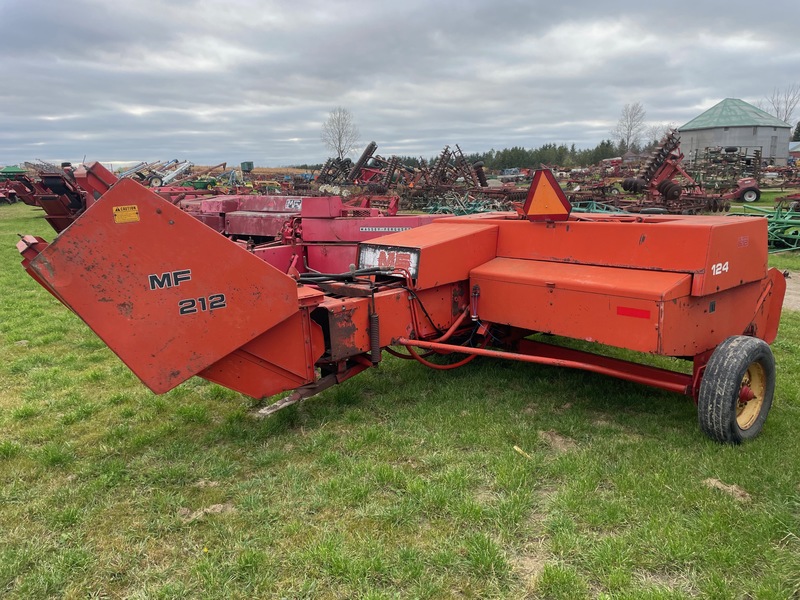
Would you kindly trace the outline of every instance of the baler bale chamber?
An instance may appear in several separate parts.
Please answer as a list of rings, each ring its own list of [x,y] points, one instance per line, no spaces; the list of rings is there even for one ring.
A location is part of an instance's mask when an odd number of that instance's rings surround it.
[[[760,433],[775,394],[775,363],[769,344],[776,338],[785,285],[783,274],[767,267],[767,232],[765,220],[714,216],[570,215],[569,204],[549,171],[536,172],[524,207],[516,212],[441,218],[430,224],[361,242],[357,262],[346,273],[297,272],[281,264],[271,265],[132,181],[120,181],[50,244],[28,235],[18,244],[26,271],[88,324],[152,391],[163,394],[195,374],[258,399],[289,391],[287,396],[262,411],[266,414],[318,392],[380,363],[384,351],[439,369],[460,367],[481,356],[583,369],[687,395],[696,401],[700,428],[716,441],[738,443]],[[552,344],[554,335],[691,361],[691,373],[664,369]],[[457,359],[443,366],[429,355],[453,354]]]

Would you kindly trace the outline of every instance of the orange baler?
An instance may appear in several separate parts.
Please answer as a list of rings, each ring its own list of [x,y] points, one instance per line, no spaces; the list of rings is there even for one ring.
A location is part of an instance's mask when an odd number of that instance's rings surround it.
[[[83,319],[153,392],[162,393],[197,375],[260,399],[293,389],[292,393],[266,409],[266,413],[311,395],[379,363],[384,349],[440,369],[459,367],[480,355],[585,369],[689,395],[697,401],[700,428],[715,440],[736,443],[759,434],[769,410],[775,386],[775,364],[769,345],[775,338],[786,284],[780,272],[767,268],[767,231],[764,219],[692,216],[570,215],[568,204],[549,171],[537,171],[521,211],[448,218],[359,244],[358,263],[346,273],[287,275],[134,182],[121,180],[50,244],[26,235],[19,244],[25,268],[34,278]],[[693,361],[690,375],[542,342],[539,334],[565,337]],[[425,356],[453,353],[462,358],[443,366]]]

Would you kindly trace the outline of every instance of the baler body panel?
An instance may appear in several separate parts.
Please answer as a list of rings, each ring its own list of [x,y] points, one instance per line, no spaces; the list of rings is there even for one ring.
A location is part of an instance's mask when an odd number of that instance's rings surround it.
[[[436,217],[432,215],[398,215],[388,219],[382,216],[335,218],[303,218],[303,240],[308,243],[331,242],[361,242],[392,233],[410,230],[431,223]]]
[[[477,222],[454,223],[444,219],[426,226],[380,237],[360,245],[358,263],[360,267],[393,267],[408,271],[416,283],[416,289],[426,289],[449,283],[468,279],[471,269],[496,257],[498,225]]]
[[[658,352],[661,347],[664,301],[688,296],[692,277],[687,274],[614,268],[518,259],[498,258],[471,271],[470,286],[479,285],[478,315],[481,319],[534,331],[564,336],[647,352]]]
[[[198,373],[199,376],[255,398],[263,398],[288,390],[292,390],[315,380],[315,363],[323,355],[325,346],[321,327],[309,319],[309,311],[303,310],[290,317]]]
[[[518,220],[499,220],[482,215],[475,219],[464,217],[448,218],[439,223],[496,223],[501,229],[497,244],[497,256],[504,257],[639,269],[694,273],[692,295],[703,295],[764,279],[767,267],[767,224],[765,219],[725,217],[677,216],[619,217],[615,221],[601,215],[586,214],[575,220],[536,224]]]
[[[361,245],[359,266],[399,266],[410,270],[418,291],[442,283],[449,273],[456,279],[467,269],[469,286],[476,295],[474,311],[478,319],[536,332],[544,332],[640,351],[676,356],[693,356],[713,348],[730,335],[751,334],[774,340],[783,288],[767,272],[766,223],[761,219],[678,216],[624,217],[615,220],[593,215],[560,222],[530,223],[503,213],[441,219],[432,225],[377,238]]]
[[[635,350],[672,356],[692,356],[716,346],[734,331],[745,332],[753,319],[753,309],[763,291],[762,283],[755,282],[701,297],[691,296],[692,278],[690,274],[514,259],[498,258],[471,271],[470,286],[479,285],[478,313],[481,319],[539,332],[563,336]]]
[[[231,236],[257,236],[267,238],[279,238],[285,223],[295,217],[296,213],[273,212],[269,213],[253,211],[239,210],[225,214],[225,231]]]
[[[304,248],[309,266],[313,265],[313,269],[321,272],[332,273],[338,273],[347,271],[349,267],[357,262],[358,244],[352,243],[344,243],[340,244],[306,244]]]

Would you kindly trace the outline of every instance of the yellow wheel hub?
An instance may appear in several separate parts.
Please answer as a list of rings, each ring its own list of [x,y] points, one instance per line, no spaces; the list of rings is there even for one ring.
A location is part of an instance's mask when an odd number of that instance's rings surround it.
[[[737,423],[740,429],[745,430],[749,428],[754,424],[760,413],[763,403],[766,390],[766,376],[762,365],[758,363],[752,363],[748,368],[743,377],[741,382],[739,398],[737,405]]]

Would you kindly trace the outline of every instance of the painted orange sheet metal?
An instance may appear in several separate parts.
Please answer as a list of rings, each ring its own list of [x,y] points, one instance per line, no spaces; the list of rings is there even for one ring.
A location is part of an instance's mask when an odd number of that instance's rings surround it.
[[[448,218],[444,223],[498,224],[497,256],[640,269],[693,273],[692,295],[705,295],[765,278],[767,268],[767,232],[765,219],[712,216],[657,216],[622,218],[618,221],[607,221],[608,217],[587,215],[564,222],[536,223],[520,220],[497,219],[490,216]]]
[[[293,280],[135,182],[123,179],[31,262],[30,269],[70,308],[76,312],[150,389],[158,393],[167,391],[298,311],[297,287]]]
[[[310,320],[307,311],[300,311],[200,372],[199,376],[255,398],[263,398],[299,387],[315,380],[315,364],[324,352],[325,346],[321,327]]]
[[[470,269],[495,257],[498,231],[497,225],[472,221],[465,223],[445,223],[438,221],[432,224],[402,232],[376,238],[359,246],[359,267],[396,267],[410,271],[419,290],[468,279]]]
[[[674,356],[691,356],[712,348],[731,335],[743,334],[754,322],[763,327],[755,312],[768,280],[744,284],[735,288],[700,297],[691,296],[692,274],[639,270],[503,258],[498,258],[472,271],[470,284],[479,286],[478,314],[481,319],[510,325],[533,331],[544,332],[636,350]]]
[[[660,346],[660,323],[663,301],[688,295],[692,278],[688,274],[647,271],[502,258],[498,258],[472,271],[469,284],[479,286],[478,315],[483,320],[510,325],[533,331],[550,333],[643,351],[656,352]]]

